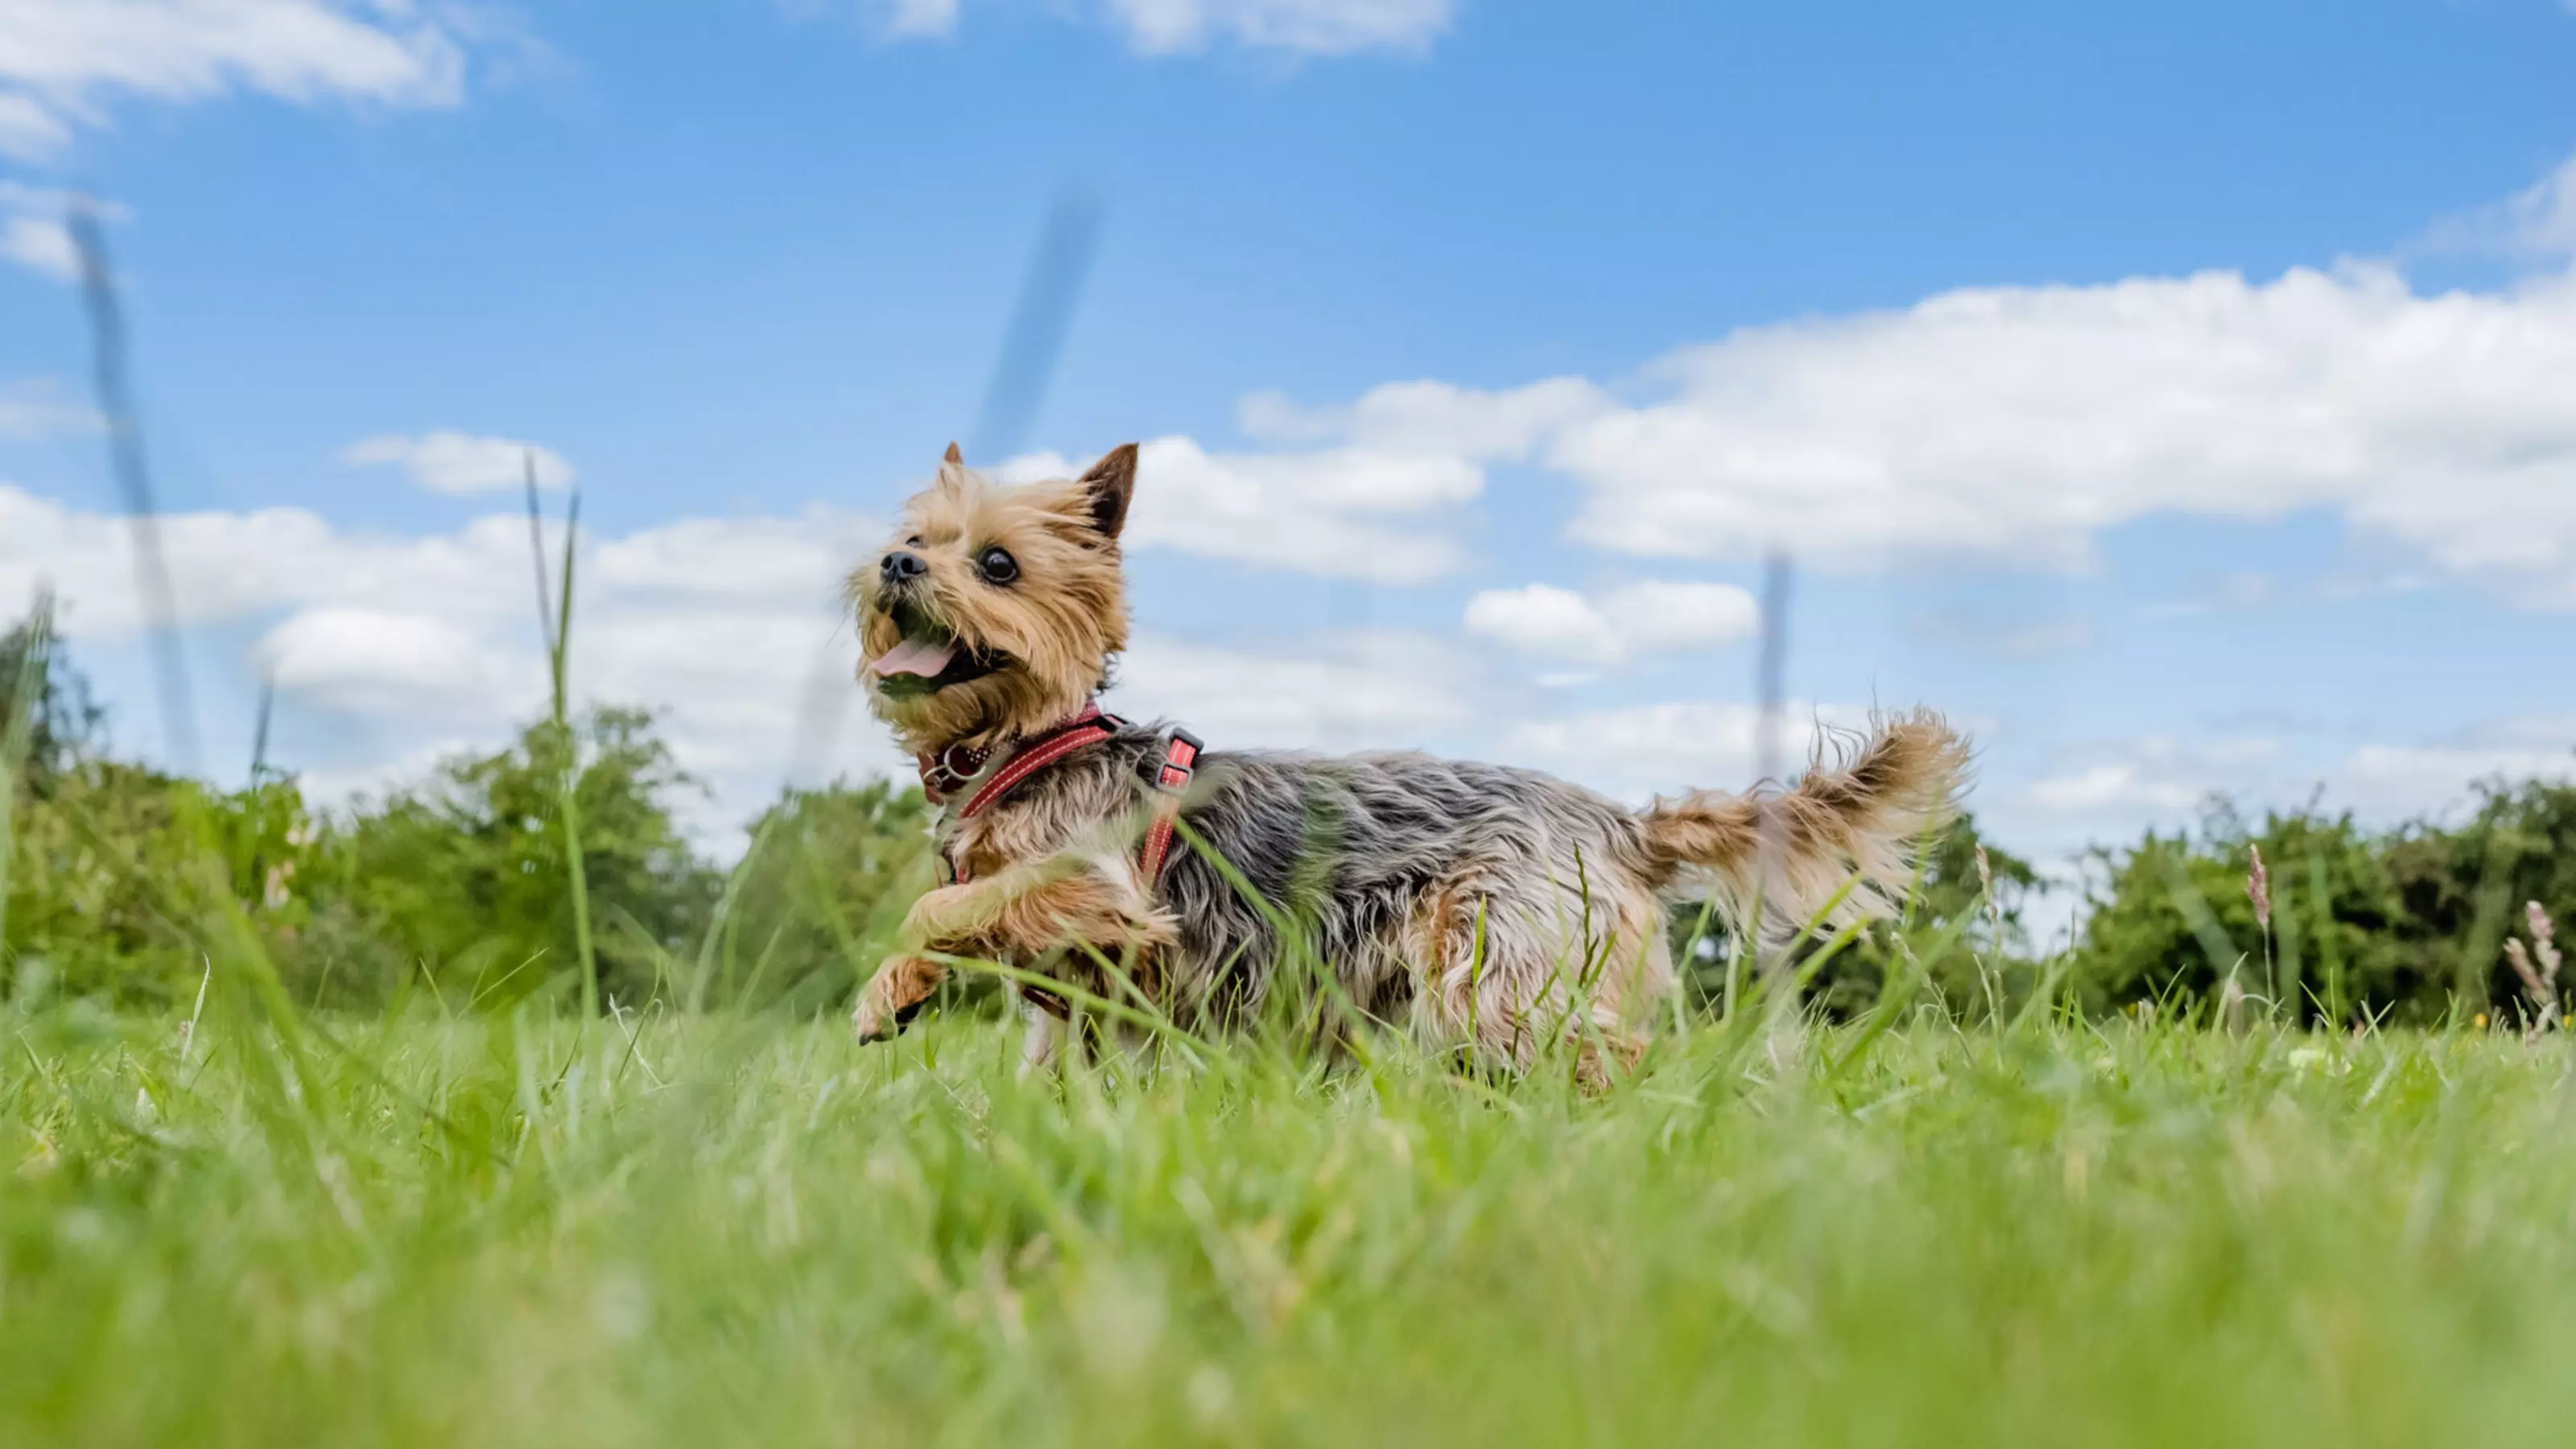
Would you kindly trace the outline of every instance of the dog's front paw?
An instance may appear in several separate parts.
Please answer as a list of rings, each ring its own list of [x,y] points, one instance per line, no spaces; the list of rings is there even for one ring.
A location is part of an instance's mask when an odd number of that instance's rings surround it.
[[[892,1039],[920,1012],[945,976],[945,967],[919,956],[899,955],[887,958],[860,993],[852,1018],[854,1032],[863,1043]]]

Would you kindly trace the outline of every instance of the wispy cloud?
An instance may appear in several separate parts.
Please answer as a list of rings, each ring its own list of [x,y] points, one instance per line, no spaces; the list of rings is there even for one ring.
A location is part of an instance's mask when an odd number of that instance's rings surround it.
[[[1638,581],[1592,597],[1547,584],[1479,592],[1467,603],[1463,621],[1470,632],[1496,640],[1519,652],[1597,668],[1612,668],[1643,655],[1720,647],[1749,637],[1756,629],[1759,607],[1744,588],[1718,583]]]
[[[1454,0],[1107,0],[1107,8],[1134,48],[1146,54],[1188,53],[1220,43],[1306,55],[1344,55],[1371,51],[1414,52],[1424,51],[1451,25]]]
[[[0,153],[38,160],[62,150],[80,127],[105,124],[112,102],[124,96],[187,102],[236,93],[255,93],[299,103],[339,100],[403,107],[454,105],[463,95],[469,35],[439,10],[388,0],[0,0]]]
[[[408,473],[415,482],[430,491],[455,496],[486,494],[521,488],[532,464],[540,487],[557,488],[571,483],[575,473],[570,463],[552,449],[522,440],[441,430],[415,435],[379,435],[355,442],[340,453],[340,461],[353,466],[395,466]]]
[[[116,223],[131,219],[129,211],[121,205],[82,197],[70,191],[0,181],[0,257],[54,280],[67,283],[79,280],[81,260],[67,224],[73,206],[86,205],[101,222]]]
[[[58,379],[43,376],[0,385],[0,439],[23,441],[96,430],[101,424],[96,410],[74,398]]]
[[[2508,200],[2435,223],[2425,238],[2425,249],[2437,252],[2452,251],[2529,259],[2558,260],[2576,257],[2576,157],[2572,157],[2548,176]],[[2569,0],[2570,12],[2576,12],[2576,0]]]
[[[2092,643],[2093,631],[2087,620],[2077,616],[2027,617],[1996,611],[1953,609],[1928,613],[1915,621],[1908,632],[1921,641],[1964,654],[2004,660],[2030,660],[2083,649]]]
[[[1486,392],[1426,380],[1379,388],[1345,408],[1303,408],[1266,394],[1245,400],[1245,430],[1288,442],[1327,437],[1475,466],[1526,459],[1574,485],[1573,537],[1607,552],[1659,558],[1744,559],[1778,547],[1827,572],[1884,572],[1934,557],[2020,570],[2091,571],[2106,532],[2161,515],[2261,522],[2315,510],[2444,574],[2541,607],[2576,606],[2576,270],[2543,270],[2492,291],[2421,294],[2390,264],[2353,262],[2258,281],[2229,271],[2075,286],[1979,287],[1943,293],[1901,310],[1757,326],[1671,353],[1646,369],[1633,397],[1575,377]],[[2576,228],[2576,170],[2565,170],[2511,206],[2533,244]]]
[[[1426,52],[1453,23],[1458,0],[1086,0],[1069,13],[1092,15],[1121,34],[1134,52],[1151,56],[1191,54],[1224,47],[1297,56],[1341,56],[1373,52],[1407,54]],[[957,33],[962,21],[963,0],[777,0],[781,9],[796,17],[849,14],[887,40],[945,37]]]
[[[1139,464],[1140,482],[1123,540],[1130,549],[1163,549],[1289,570],[1394,585],[1420,584],[1456,571],[1465,556],[1456,536],[1461,509],[1484,491],[1485,472],[1472,457],[1351,447],[1302,453],[1211,453],[1190,437],[1172,436],[1144,443]],[[1071,475],[1078,465],[1059,454],[1044,453],[1013,459],[995,471],[1012,480]]]

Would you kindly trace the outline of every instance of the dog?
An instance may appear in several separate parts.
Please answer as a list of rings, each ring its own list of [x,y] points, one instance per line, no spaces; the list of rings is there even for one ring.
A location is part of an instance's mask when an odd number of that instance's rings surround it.
[[[1145,1003],[1170,1020],[1212,1030],[1252,1020],[1299,961],[1324,974],[1338,1008],[1401,1027],[1428,1049],[1459,1052],[1489,1070],[1526,1071],[1550,1048],[1571,1049],[1580,1079],[1597,1087],[1639,1057],[1650,1015],[1677,989],[1664,923],[1676,900],[1708,899],[1736,932],[1888,913],[1910,883],[1920,845],[1949,818],[1968,758],[1963,742],[1930,711],[1883,718],[1838,759],[1818,760],[1792,789],[1688,793],[1639,811],[1539,772],[1397,752],[1334,757],[1267,751],[1199,751],[1193,736],[1100,714],[1095,703],[1129,632],[1120,541],[1136,481],[1138,447],[1117,447],[1080,477],[1004,486],[968,468],[952,443],[931,485],[908,501],[893,540],[849,580],[870,709],[919,760],[947,883],[923,895],[904,919],[899,948],[861,990],[853,1025],[866,1040],[892,1036],[923,1007],[957,957],[1006,965],[1030,1023],[1029,1060],[1045,1064],[1062,1048],[1073,1003]]]

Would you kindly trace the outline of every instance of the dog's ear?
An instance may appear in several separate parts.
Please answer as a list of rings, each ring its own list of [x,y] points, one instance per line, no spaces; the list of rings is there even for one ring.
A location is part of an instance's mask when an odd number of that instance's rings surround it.
[[[966,481],[966,472],[959,446],[953,440],[946,450],[936,476],[936,486],[953,491],[962,488]]]
[[[1139,451],[1138,444],[1130,443],[1114,449],[1100,459],[1080,480],[1086,492],[1094,525],[1101,534],[1113,540],[1119,536],[1127,516]]]

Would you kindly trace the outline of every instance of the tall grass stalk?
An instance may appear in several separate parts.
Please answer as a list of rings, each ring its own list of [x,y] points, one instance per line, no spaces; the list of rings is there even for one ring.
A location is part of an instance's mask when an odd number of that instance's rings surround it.
[[[557,811],[563,837],[574,926],[581,1007],[585,1020],[599,1016],[599,981],[591,918],[585,856],[581,840],[578,789],[583,771],[578,740],[570,716],[567,683],[569,644],[573,613],[580,496],[577,490],[570,495],[565,524],[559,594],[549,607],[547,574],[534,452],[525,455],[525,481],[532,548],[536,573],[539,622],[549,662],[550,716],[555,741],[563,752],[558,774]]]
[[[0,966],[7,963],[7,926],[15,855],[16,803],[48,674],[53,610],[51,592],[40,588],[26,627],[24,648],[15,681],[10,681],[6,717],[0,717]]]

